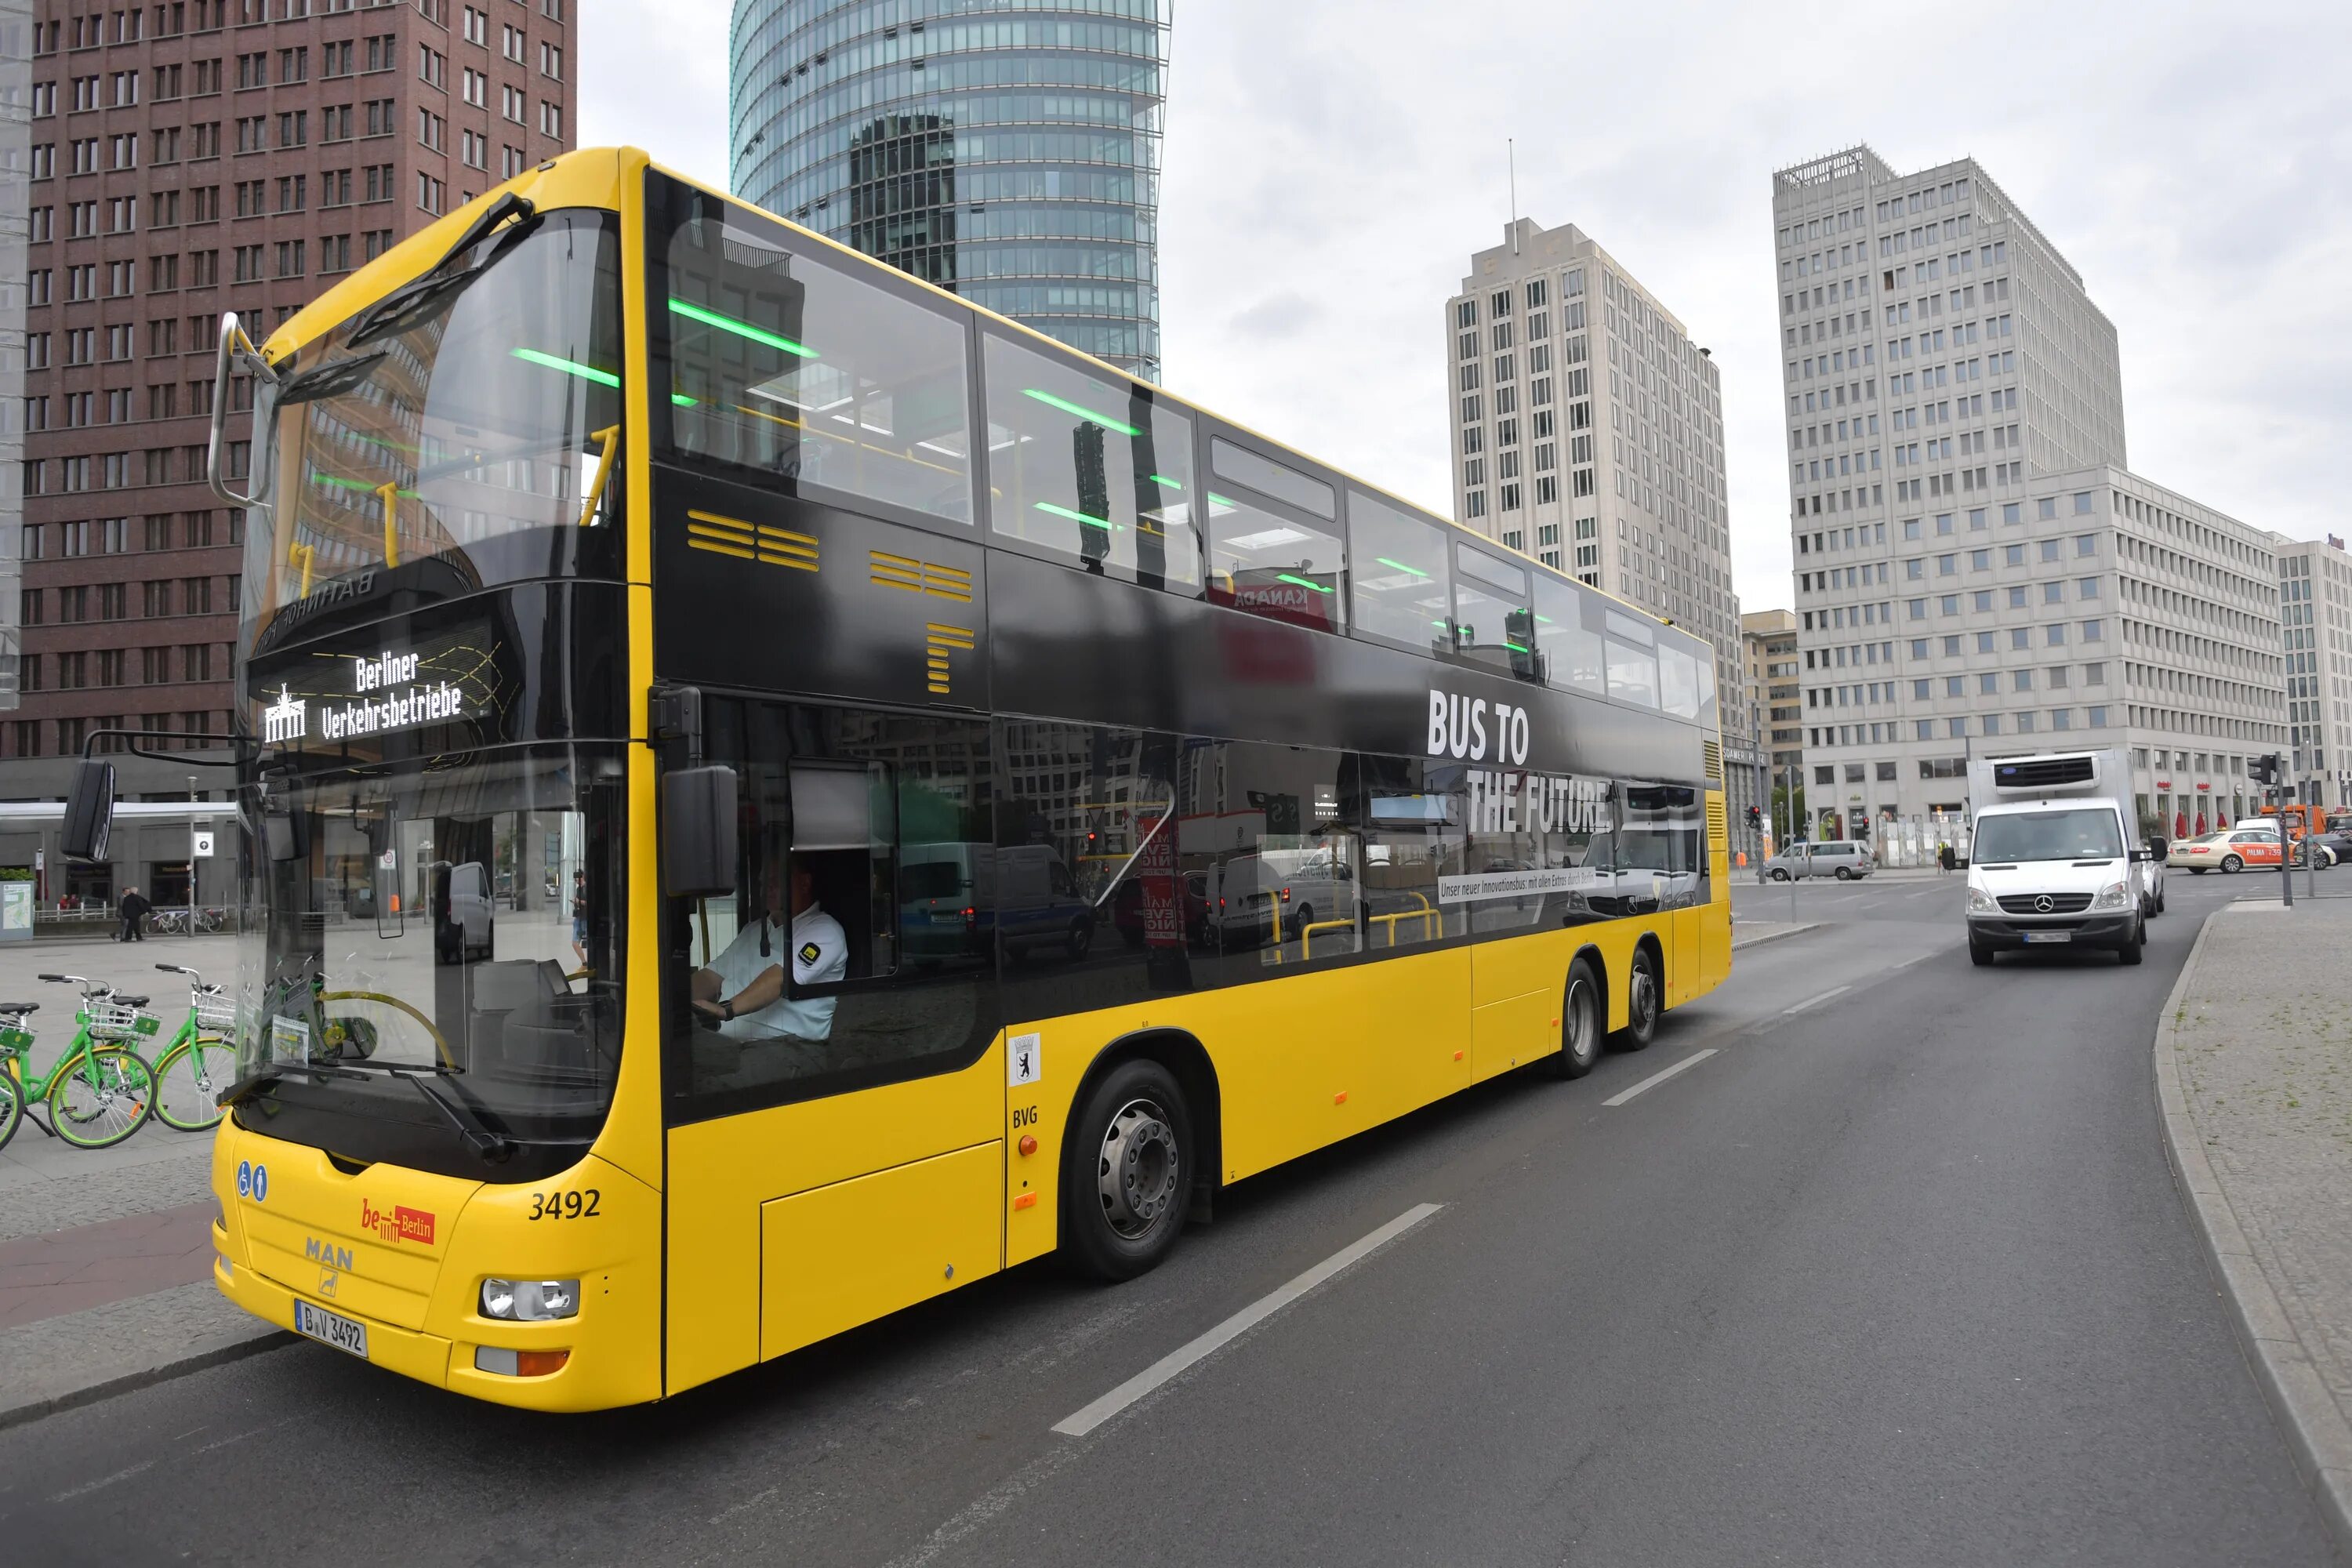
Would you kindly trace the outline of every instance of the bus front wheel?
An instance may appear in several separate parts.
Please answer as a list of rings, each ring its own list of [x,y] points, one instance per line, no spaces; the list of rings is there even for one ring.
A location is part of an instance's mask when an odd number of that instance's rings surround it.
[[[1663,988],[1657,960],[1647,947],[1635,949],[1628,979],[1627,994],[1628,1025],[1617,1034],[1615,1044],[1621,1050],[1636,1051],[1647,1047],[1655,1037],[1663,1002]]]
[[[1061,1245],[1069,1263],[1081,1273],[1113,1282],[1133,1278],[1158,1265],[1174,1247],[1182,1226],[1192,1177],[1195,1145],[1188,1104],[1176,1077],[1159,1062],[1140,1058],[1119,1064],[1089,1091],[1072,1123],[1063,1163]]]

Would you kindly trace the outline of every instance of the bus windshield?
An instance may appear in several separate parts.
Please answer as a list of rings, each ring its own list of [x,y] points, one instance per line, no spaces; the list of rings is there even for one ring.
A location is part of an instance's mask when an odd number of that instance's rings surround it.
[[[261,832],[250,837],[248,876],[263,889],[267,922],[239,937],[240,1076],[278,1073],[248,1106],[276,1135],[351,1155],[489,1177],[454,1131],[465,1122],[502,1142],[578,1150],[601,1126],[616,1071],[621,1021],[622,749],[582,744],[508,749],[433,763],[320,771],[269,783]],[[438,1107],[404,1078],[425,1076]]]
[[[618,437],[622,404],[617,219],[609,213],[557,210],[509,223],[411,285],[389,293],[279,364],[279,382],[256,421],[266,448],[255,456],[272,503],[248,532],[243,606],[247,647],[285,639],[268,635],[285,611],[327,591],[394,585],[446,598],[499,582],[555,575],[619,555],[616,527],[580,527],[618,515],[611,476],[597,512],[583,517],[595,478]]]

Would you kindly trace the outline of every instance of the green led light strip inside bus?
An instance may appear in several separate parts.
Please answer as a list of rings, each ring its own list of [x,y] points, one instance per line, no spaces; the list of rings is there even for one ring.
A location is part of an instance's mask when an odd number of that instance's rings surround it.
[[[1024,395],[1057,409],[1120,435],[1131,437],[1140,436],[1140,429],[1039,389],[1024,389]]]
[[[818,352],[786,338],[673,297],[667,303],[673,312],[790,354],[807,359],[820,358]]]

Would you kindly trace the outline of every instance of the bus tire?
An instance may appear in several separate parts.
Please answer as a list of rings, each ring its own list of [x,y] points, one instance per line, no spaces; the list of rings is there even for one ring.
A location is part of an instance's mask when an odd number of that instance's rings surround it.
[[[1637,1051],[1647,1047],[1655,1037],[1663,1004],[1663,980],[1654,952],[1647,944],[1635,947],[1627,982],[1628,1023],[1613,1038],[1618,1050]]]
[[[1118,1064],[1091,1089],[1072,1121],[1063,1160],[1061,1248],[1067,1265],[1083,1275],[1107,1281],[1131,1279],[1157,1266],[1175,1246],[1185,1220],[1197,1149],[1188,1101],[1175,1075],[1158,1060],[1141,1057]]]
[[[1604,1003],[1601,991],[1590,961],[1580,955],[1571,963],[1564,987],[1561,1020],[1561,1050],[1546,1059],[1551,1076],[1562,1079],[1579,1079],[1591,1072],[1601,1054],[1605,1032]]]

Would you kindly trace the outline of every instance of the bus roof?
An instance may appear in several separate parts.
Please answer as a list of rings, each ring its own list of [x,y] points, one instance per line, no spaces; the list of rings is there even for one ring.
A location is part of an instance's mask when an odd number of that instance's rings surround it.
[[[619,211],[643,189],[635,177],[651,169],[712,195],[756,212],[854,264],[884,270],[1003,329],[1081,359],[1105,375],[1134,383],[1134,374],[931,283],[711,186],[709,183],[660,163],[638,147],[582,148],[555,157],[495,186],[412,236],[330,288],[278,328],[262,346],[264,357],[274,364],[330,331],[370,302],[435,267],[471,224],[500,194],[512,191],[545,206],[597,206]],[[1163,387],[1149,383],[1154,396],[1230,426],[1294,459],[1329,470],[1351,484],[1498,553],[1515,556],[1532,569],[1600,595],[1634,615],[1713,645],[1697,633],[1483,533],[1444,514],[1406,500],[1393,491]]]

